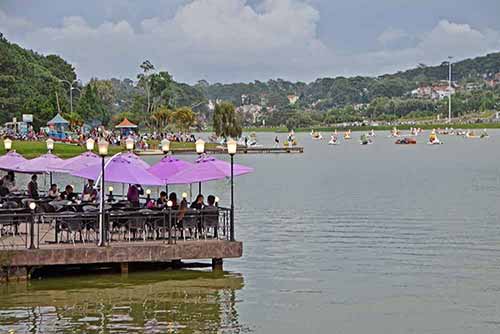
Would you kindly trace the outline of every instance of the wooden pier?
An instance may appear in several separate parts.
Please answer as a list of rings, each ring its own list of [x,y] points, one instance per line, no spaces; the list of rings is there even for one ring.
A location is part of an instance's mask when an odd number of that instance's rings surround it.
[[[304,148],[297,146],[290,147],[238,147],[237,154],[283,154],[300,153],[304,153]],[[136,154],[146,156],[160,156],[165,154],[160,150],[146,150],[140,151],[140,150],[135,152]],[[205,148],[205,153],[210,154],[227,154],[227,150],[221,146],[216,148]],[[188,148],[184,149],[176,149],[171,152],[176,155],[183,154],[196,154],[196,151],[193,149]]]
[[[212,260],[212,270],[222,270],[223,258],[237,258],[242,256],[242,242],[223,240],[200,240],[184,241],[180,240],[173,244],[169,244],[162,241],[130,242],[114,242],[105,247],[99,247],[93,243],[85,244],[54,244],[42,245],[36,249],[6,249],[0,250],[0,281],[25,280],[30,278],[32,270],[43,267],[60,266],[95,265],[109,265],[119,267],[122,273],[127,273],[130,264],[158,264],[179,263],[184,260]]]

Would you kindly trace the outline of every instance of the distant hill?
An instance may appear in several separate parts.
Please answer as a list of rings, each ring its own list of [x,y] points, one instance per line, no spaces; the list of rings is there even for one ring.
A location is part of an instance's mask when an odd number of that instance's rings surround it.
[[[60,105],[66,109],[68,103],[67,97],[68,87],[60,83],[59,79],[71,81],[77,78],[73,66],[60,57],[55,55],[44,56],[32,51],[24,49],[17,45],[8,42],[0,32],[0,124],[12,119],[12,117],[20,117],[22,113],[33,113],[35,126],[45,125],[45,122],[53,116],[57,110],[56,91],[58,94]]]
[[[444,63],[436,66],[428,66],[421,64],[416,68],[396,73],[372,77],[363,76],[349,77],[321,78],[309,83],[288,81],[281,79],[274,79],[266,82],[256,81],[249,83],[211,84],[203,79],[193,86],[171,80],[158,94],[161,103],[171,108],[186,106],[193,108],[205,120],[211,118],[207,100],[225,100],[233,102],[237,106],[244,104],[257,104],[264,107],[263,112],[272,110],[274,118],[277,113],[282,115],[275,119],[277,124],[283,124],[288,114],[304,111],[315,111],[322,112],[353,105],[369,103],[379,98],[405,98],[409,92],[419,86],[448,78],[448,65]],[[67,115],[69,111],[69,86],[59,80],[71,81],[77,78],[74,67],[58,55],[42,55],[9,42],[0,34],[0,124],[26,113],[34,113],[35,127],[43,125],[57,112],[58,108]],[[75,91],[73,96],[74,112],[71,118],[87,122],[94,119],[96,109],[102,112],[101,119],[119,119],[126,115],[136,115],[138,119],[150,116],[144,115],[146,95],[144,87],[129,79],[120,80],[116,79],[106,80],[94,80],[94,93],[87,89],[89,85],[80,88],[82,93]],[[500,53],[493,53],[485,56],[464,60],[453,64],[453,79],[462,84],[468,82],[479,82],[500,72]]]
[[[212,84],[207,83],[201,88],[209,99],[218,99],[229,100],[240,105],[242,95],[247,95],[251,103],[265,103],[269,105],[283,106],[288,103],[287,95],[294,94],[299,96],[299,106],[321,110],[344,106],[350,104],[367,103],[378,97],[401,97],[419,85],[441,80],[448,80],[448,68],[447,63],[436,66],[428,66],[422,65],[416,68],[401,72],[374,77],[365,77],[361,76],[353,77],[320,78],[308,84],[301,82],[291,82],[280,79],[263,82],[222,84],[218,83]],[[493,53],[485,56],[460,61],[453,64],[453,80],[458,81],[470,80],[468,81],[480,80],[487,76],[500,72],[500,53]]]

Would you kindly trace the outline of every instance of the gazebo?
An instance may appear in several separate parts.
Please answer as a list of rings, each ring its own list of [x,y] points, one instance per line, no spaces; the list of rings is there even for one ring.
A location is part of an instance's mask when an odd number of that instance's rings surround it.
[[[124,119],[122,122],[115,126],[115,128],[120,130],[123,137],[124,136],[128,136],[132,131],[138,127],[138,126],[130,121],[126,118],[124,118]]]
[[[64,137],[64,133],[67,129],[69,125],[69,122],[62,117],[60,113],[59,112],[56,116],[49,121],[47,123],[50,129],[49,135],[55,137],[59,138],[63,138]]]

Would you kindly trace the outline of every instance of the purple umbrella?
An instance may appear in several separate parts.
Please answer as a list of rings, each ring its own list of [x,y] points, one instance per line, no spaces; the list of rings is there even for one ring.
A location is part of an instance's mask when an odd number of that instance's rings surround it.
[[[47,153],[36,158],[28,160],[16,166],[13,171],[17,172],[26,173],[45,173],[60,172],[64,173],[67,172],[63,167],[65,161],[57,156],[50,153]]]
[[[11,151],[6,154],[0,157],[0,169],[5,170],[14,170],[18,165],[27,161],[27,159],[22,156],[14,151]]]
[[[105,174],[104,178],[106,182],[131,184],[152,185],[159,186],[165,184],[162,180],[150,173],[145,169],[125,158],[120,155],[113,158],[107,161],[105,167]],[[86,167],[78,171],[70,173],[71,175],[81,177],[83,178],[96,180],[100,178],[101,174],[102,165],[99,163],[94,165]]]
[[[170,177],[176,174],[193,166],[193,164],[170,156],[166,156],[157,163],[148,169],[148,171],[162,180],[167,184]]]
[[[168,184],[187,184],[199,182],[204,182],[223,179],[231,176],[231,164],[225,161],[219,160],[209,156],[205,156],[197,160],[195,164],[191,167],[174,175],[168,179]],[[244,175],[253,172],[253,168],[248,167],[238,164],[234,164],[233,168],[234,176]]]
[[[75,172],[81,169],[92,165],[99,164],[101,161],[100,157],[96,154],[90,151],[87,151],[75,157],[66,160],[62,167],[69,172]]]
[[[138,156],[132,152],[127,152],[125,153],[121,153],[120,156],[132,162],[133,163],[138,165],[145,169],[147,169],[151,166],[143,160]]]

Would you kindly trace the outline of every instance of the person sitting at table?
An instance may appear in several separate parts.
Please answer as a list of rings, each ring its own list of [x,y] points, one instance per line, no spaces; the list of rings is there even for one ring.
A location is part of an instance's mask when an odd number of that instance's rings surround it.
[[[4,197],[8,195],[9,194],[9,190],[4,184],[3,178],[1,179],[0,180],[0,197]]]
[[[156,202],[156,206],[159,208],[164,208],[167,202],[167,193],[165,191],[161,191],[160,193],[160,197],[158,198]]]
[[[138,208],[140,205],[140,195],[144,195],[144,191],[140,184],[136,184],[134,185],[130,185],[128,189],[127,195],[127,199],[131,204],[134,207]]]
[[[204,207],[204,196],[202,194],[198,194],[195,201],[191,204],[190,208],[200,210]]]
[[[207,205],[203,207],[204,221],[205,225],[203,226],[206,230],[212,227],[214,230],[214,237],[217,238],[218,234],[218,208],[215,203],[215,196],[210,194],[207,198]]]
[[[74,191],[73,187],[71,185],[67,185],[65,188],[65,191],[60,194],[60,196],[62,200],[73,201],[77,199],[77,195]]]
[[[52,184],[47,194],[47,197],[52,200],[56,200],[60,198],[60,193],[58,189],[57,184]]]
[[[82,200],[85,202],[92,202],[96,201],[97,195],[98,194],[97,191],[94,186],[94,180],[90,179],[89,179],[83,189],[82,196]]]
[[[175,192],[171,192],[169,196],[169,199],[172,203],[172,210],[177,210],[179,209],[179,205],[177,201],[177,196]]]
[[[38,199],[39,197],[37,179],[37,175],[35,174],[31,176],[31,181],[29,182],[27,187],[28,197],[34,199]]]
[[[10,191],[8,192],[14,192],[18,191],[17,186],[16,188],[15,176],[14,172],[10,171],[9,171],[7,175],[6,175],[2,178],[4,186]]]

